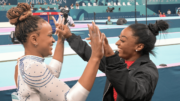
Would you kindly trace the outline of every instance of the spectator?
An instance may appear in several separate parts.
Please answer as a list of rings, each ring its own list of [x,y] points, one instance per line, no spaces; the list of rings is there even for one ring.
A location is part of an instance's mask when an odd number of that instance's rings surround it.
[[[40,2],[38,2],[38,5],[40,5]]]
[[[110,8],[108,7],[106,10],[106,12],[110,12]]]
[[[74,9],[73,4],[71,4],[70,8],[73,9]]]
[[[156,15],[154,12],[153,15]]]
[[[161,11],[159,14],[159,17],[163,17]]]
[[[58,5],[58,9],[60,9],[60,1],[58,0],[56,0],[56,5]]]
[[[6,3],[3,4],[6,5]]]
[[[7,5],[12,5],[10,3]]]
[[[179,16],[180,14],[179,9],[177,13]]]
[[[166,17],[165,13],[163,13],[162,17]]]
[[[106,21],[106,25],[112,25],[111,17],[109,15],[108,17],[108,21]]]
[[[40,7],[39,10],[42,10],[42,7]]]
[[[171,14],[170,8],[169,10],[168,8],[167,14]]]
[[[63,9],[68,10],[69,10],[69,9],[65,4],[65,8]]]
[[[162,13],[160,12],[162,11],[158,10],[158,14]]]
[[[50,10],[50,9],[49,5],[48,8],[45,10]]]
[[[79,5],[80,4],[76,3],[76,9],[79,9]]]
[[[73,21],[72,17],[68,15],[67,20],[68,26],[71,27],[75,27],[74,21]],[[62,18],[64,16],[63,14]],[[59,21],[59,20],[60,19],[56,20]]]

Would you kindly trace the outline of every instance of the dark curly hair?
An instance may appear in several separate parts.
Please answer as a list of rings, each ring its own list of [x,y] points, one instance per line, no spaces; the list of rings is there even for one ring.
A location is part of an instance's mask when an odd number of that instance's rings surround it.
[[[134,35],[134,36],[138,37],[137,43],[142,43],[144,44],[144,48],[139,52],[142,54],[148,54],[150,53],[155,56],[154,52],[152,50],[154,49],[156,40],[156,36],[158,35],[160,31],[164,31],[168,29],[169,28],[169,24],[166,22],[162,20],[157,20],[155,24],[149,24],[148,26],[144,24],[133,24],[129,26],[133,31]]]
[[[9,10],[7,11],[7,15],[6,15],[9,20],[10,24],[15,25],[15,36],[22,44],[26,42],[27,41],[27,37],[29,33],[36,31],[40,29],[38,25],[39,22],[44,22],[45,20],[38,16],[33,16],[31,10],[31,6],[29,4],[25,3],[20,3],[16,6],[18,7],[13,7]]]

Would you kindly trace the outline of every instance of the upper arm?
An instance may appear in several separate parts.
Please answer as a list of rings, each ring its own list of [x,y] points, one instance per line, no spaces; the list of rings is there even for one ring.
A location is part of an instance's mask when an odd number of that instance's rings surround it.
[[[64,100],[65,98],[65,93],[69,91],[69,86],[62,81],[61,82],[58,78],[54,77],[46,66],[42,64],[37,62],[32,64],[28,67],[26,69],[25,73],[22,75],[23,79],[24,82],[33,89],[37,90],[38,91],[44,95],[49,99],[60,100]]]
[[[16,86],[16,88],[18,84],[17,84],[18,72],[18,65],[16,65],[15,68],[15,72],[14,77]]]
[[[49,62],[49,66],[48,64],[47,67],[50,71],[52,75],[53,74],[55,77],[59,78],[62,67],[62,63],[59,61],[55,59],[52,59],[50,63]]]

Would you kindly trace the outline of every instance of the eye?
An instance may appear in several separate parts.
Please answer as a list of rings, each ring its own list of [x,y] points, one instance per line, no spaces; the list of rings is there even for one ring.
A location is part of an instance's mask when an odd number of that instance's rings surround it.
[[[121,39],[120,40],[123,44],[125,41]]]
[[[52,37],[52,34],[47,35],[50,37]]]

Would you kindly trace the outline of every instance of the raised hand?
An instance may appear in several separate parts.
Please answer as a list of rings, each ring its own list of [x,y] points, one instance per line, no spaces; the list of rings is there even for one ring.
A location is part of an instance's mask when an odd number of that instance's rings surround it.
[[[54,17],[53,18],[56,28],[56,32],[58,33],[62,33],[60,34],[63,35],[64,38],[70,38],[68,37],[72,36],[72,34],[68,26],[68,24],[64,25],[64,17],[62,21],[62,19],[60,15],[59,14],[59,18],[57,23]]]
[[[58,31],[60,30],[59,29],[63,30],[64,24],[64,17],[63,19],[59,13],[59,18],[57,22],[53,16],[52,18],[56,27],[56,30],[55,35],[57,35],[59,40],[60,38],[63,42],[64,41],[64,37],[62,33]]]
[[[104,48],[103,44],[104,40],[104,34],[101,34],[98,27],[96,26],[94,22],[92,22],[92,26],[89,26],[88,24],[89,34],[90,32],[90,37],[89,37],[91,41],[92,54],[91,57],[96,57],[94,58],[101,59],[104,55]]]
[[[104,40],[103,44],[104,48],[104,56],[108,57],[114,55],[114,53],[108,42],[108,41],[104,33],[100,33],[102,32],[98,29],[98,31],[100,35],[104,35]],[[89,33],[89,38],[86,38],[86,40],[91,40],[90,35]],[[92,29],[95,25],[96,24],[92,24],[91,31]],[[88,43],[91,45],[91,42]]]

